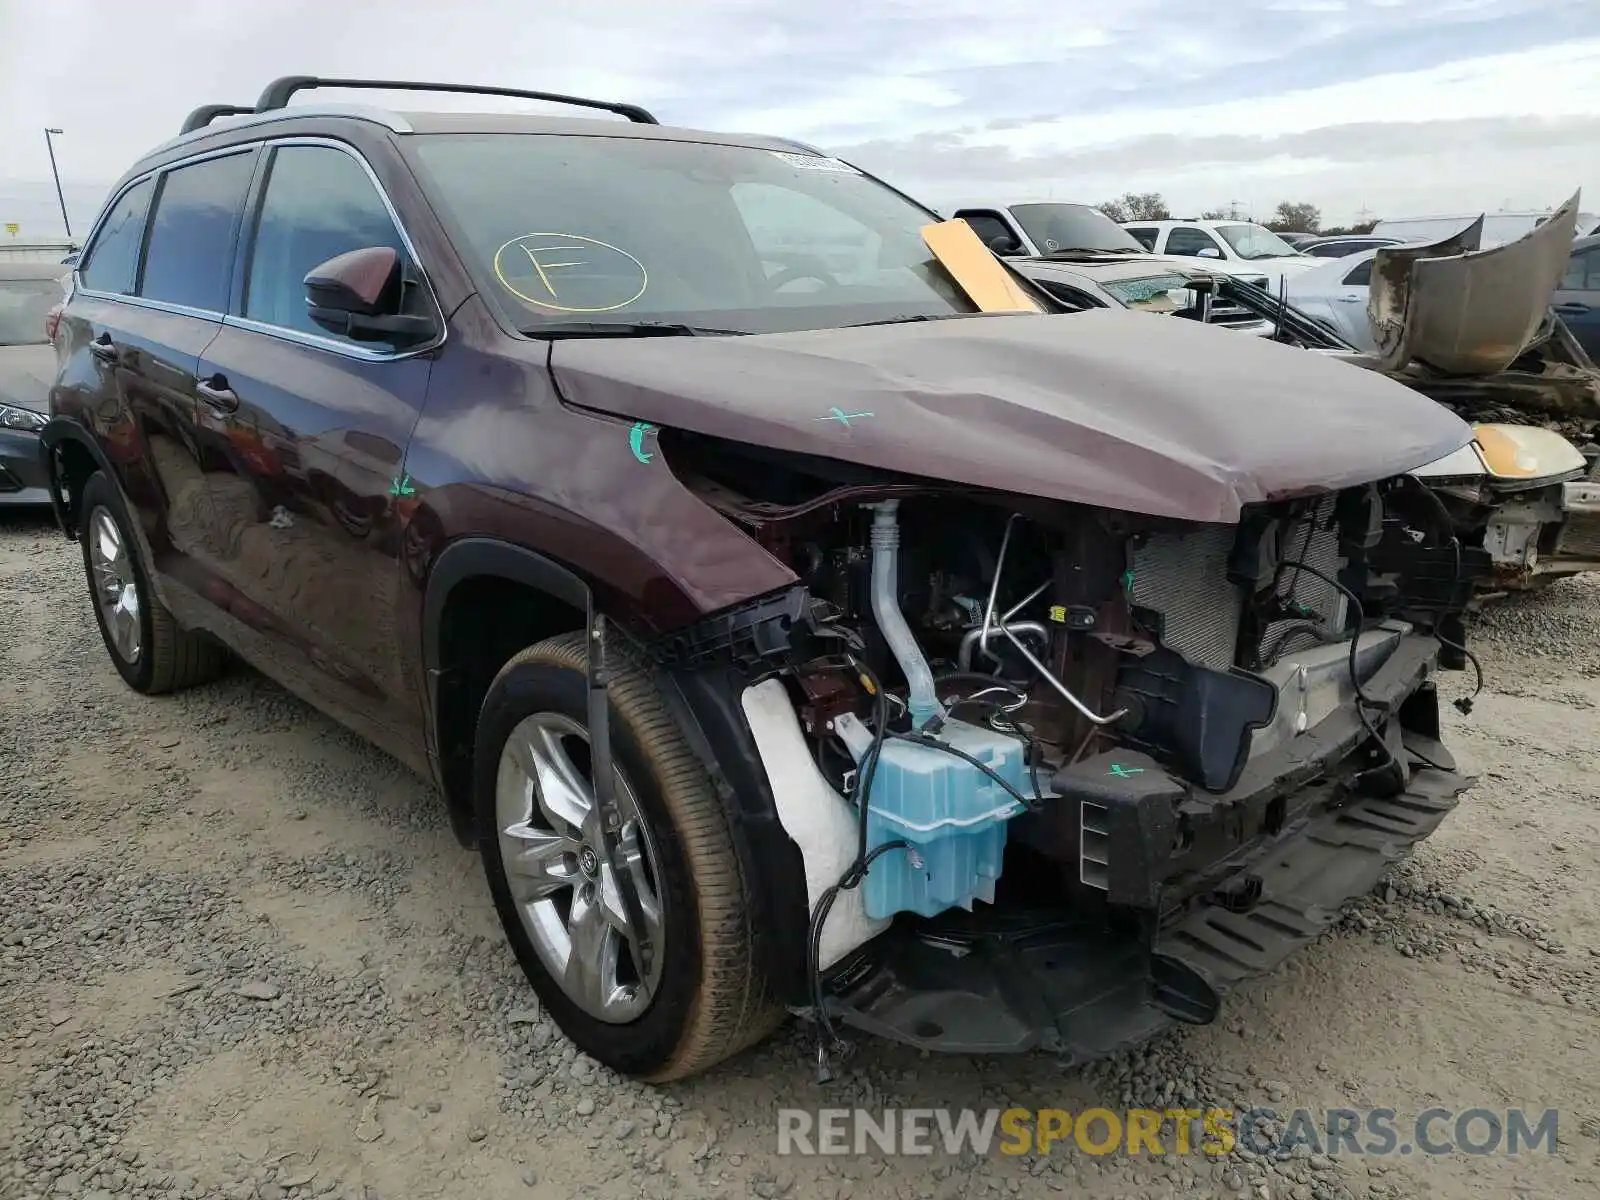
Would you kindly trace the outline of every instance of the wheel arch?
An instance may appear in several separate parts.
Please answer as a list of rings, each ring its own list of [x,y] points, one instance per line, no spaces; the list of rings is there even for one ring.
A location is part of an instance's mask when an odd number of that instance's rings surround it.
[[[422,621],[423,663],[426,673],[430,749],[456,838],[466,847],[476,846],[477,835],[472,792],[472,746],[481,702],[499,668],[526,645],[586,625],[595,607],[594,587],[570,566],[530,549],[494,538],[470,537],[451,542],[436,559],[425,586]],[[771,785],[738,701],[745,679],[731,666],[694,671],[656,668],[654,678],[688,742],[705,767],[732,824],[736,844],[753,877],[764,881],[750,900],[760,916],[757,955],[771,985],[786,1004],[804,1002],[803,956],[795,957],[793,938],[804,938],[808,911],[805,875],[799,849],[779,823]],[[492,612],[493,605],[453,610],[452,601],[493,601],[498,596],[537,600],[537,611],[507,627],[501,639],[488,632],[489,651],[479,663],[463,657],[451,617]],[[492,628],[492,622],[463,622],[477,634]]]
[[[45,468],[47,486],[55,519],[63,534],[70,538],[77,538],[82,514],[80,500],[84,484],[97,470],[104,473],[119,493],[125,506],[130,508],[126,488],[119,472],[114,468],[98,440],[78,422],[66,417],[57,416],[50,419],[40,434],[41,457]],[[143,539],[143,528],[135,528],[136,535]]]
[[[568,566],[535,551],[497,538],[469,537],[450,542],[433,562],[424,590],[421,619],[422,663],[425,674],[429,753],[446,800],[453,831],[463,846],[477,842],[473,816],[471,756],[478,710],[496,671],[516,652],[544,638],[584,626],[592,603],[589,584]]]

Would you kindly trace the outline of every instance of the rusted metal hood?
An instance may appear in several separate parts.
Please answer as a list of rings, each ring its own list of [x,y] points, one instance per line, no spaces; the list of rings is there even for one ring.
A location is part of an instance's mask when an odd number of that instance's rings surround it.
[[[1384,479],[1438,459],[1471,441],[1470,427],[1429,399],[1381,375],[1263,339],[1241,337],[1194,322],[1105,310],[1075,314],[973,316],[949,320],[749,336],[565,340],[552,343],[549,370],[567,403],[634,421],[989,489],[1198,521],[1236,521],[1244,505]]]
[[[1453,237],[1427,245],[1386,247],[1375,254],[1367,311],[1379,357],[1379,370],[1398,372],[1414,361],[1448,375],[1492,375],[1507,369],[1534,340],[1541,327],[1566,264],[1576,230],[1579,196],[1576,192],[1548,220],[1517,241],[1480,250],[1483,217]]]

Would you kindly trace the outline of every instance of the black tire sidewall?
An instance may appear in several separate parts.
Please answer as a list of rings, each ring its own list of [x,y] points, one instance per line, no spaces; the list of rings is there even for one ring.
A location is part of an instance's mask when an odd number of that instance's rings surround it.
[[[485,698],[478,726],[474,767],[474,789],[479,847],[493,900],[514,953],[545,1008],[582,1051],[622,1074],[647,1076],[668,1062],[686,1036],[700,988],[702,954],[693,880],[661,785],[625,716],[612,706],[610,725],[612,753],[632,789],[650,832],[656,855],[656,884],[663,910],[664,958],[658,990],[645,1014],[627,1024],[613,1024],[594,1019],[571,1000],[546,969],[523,926],[510,893],[500,853],[495,806],[499,759],[507,738],[521,720],[538,712],[557,712],[587,726],[587,680],[582,672],[567,666],[536,662],[518,664],[496,681]]]
[[[83,524],[81,538],[85,576],[91,605],[106,651],[118,673],[130,687],[141,692],[149,690],[154,677],[154,606],[156,601],[138,542],[132,532],[126,509],[116,488],[102,472],[96,472],[85,486],[82,497]],[[92,559],[95,513],[103,508],[111,517],[121,536],[139,594],[141,644],[137,662],[129,664],[117,650],[101,607]]]

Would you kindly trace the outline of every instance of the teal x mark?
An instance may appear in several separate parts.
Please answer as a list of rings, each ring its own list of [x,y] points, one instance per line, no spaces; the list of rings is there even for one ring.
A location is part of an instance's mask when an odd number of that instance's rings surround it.
[[[1127,778],[1139,773],[1143,773],[1144,768],[1128,768],[1118,764],[1112,764],[1108,774],[1121,778]]]
[[[873,412],[866,412],[846,413],[837,407],[831,407],[828,415],[816,418],[817,421],[824,421],[835,420],[849,428],[851,419],[875,416]]]
[[[411,481],[411,477],[408,474],[394,478],[391,483],[390,494],[394,496],[410,496],[415,494],[415,488]]]

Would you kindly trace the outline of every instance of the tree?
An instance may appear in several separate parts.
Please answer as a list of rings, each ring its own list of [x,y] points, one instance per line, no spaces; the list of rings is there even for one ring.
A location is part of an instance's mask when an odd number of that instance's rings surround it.
[[[1284,201],[1277,205],[1274,218],[1269,227],[1278,232],[1292,232],[1317,233],[1320,223],[1320,211],[1315,205],[1304,202],[1295,203]]]
[[[1160,193],[1135,193],[1129,192],[1118,198],[1105,201],[1095,206],[1116,222],[1162,220],[1171,218],[1171,212]]]
[[[1160,193],[1148,193],[1138,194],[1129,192],[1122,197],[1122,202],[1128,211],[1129,219],[1145,221],[1171,219],[1171,212]]]
[[[1219,209],[1209,209],[1202,212],[1201,219],[1211,221],[1230,219],[1230,212],[1229,210]]]

